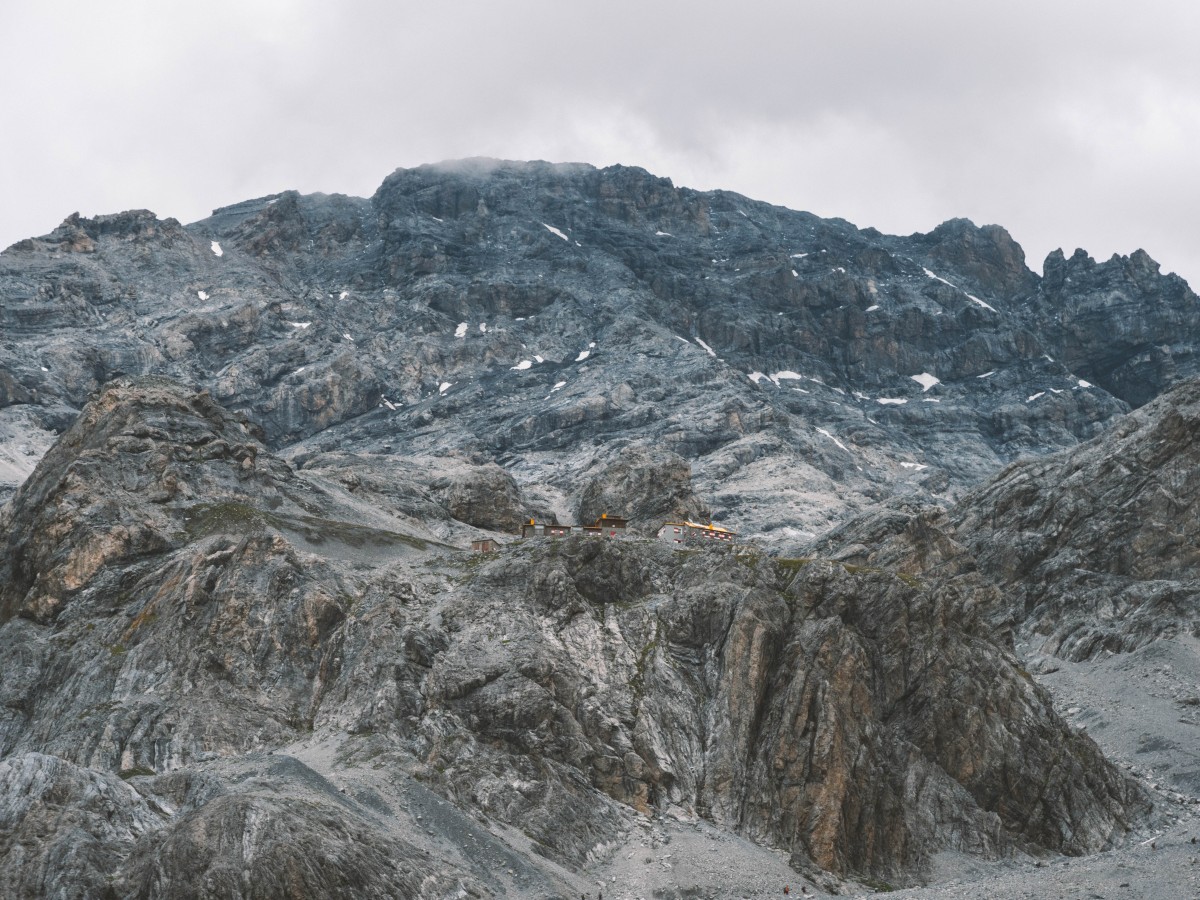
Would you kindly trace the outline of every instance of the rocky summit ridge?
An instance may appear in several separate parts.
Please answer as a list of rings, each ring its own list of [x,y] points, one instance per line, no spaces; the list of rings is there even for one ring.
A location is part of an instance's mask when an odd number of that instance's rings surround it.
[[[782,879],[811,892],[849,892],[939,879],[952,859],[1011,866],[1139,846],[1149,829],[1184,828],[1200,782],[1177,754],[1156,779],[1142,778],[1114,736],[1135,727],[1114,712],[1090,731],[1046,689],[1158,646],[1191,660],[1195,615],[1196,295],[1140,252],[1105,262],[1053,253],[1039,278],[1005,230],[953,219],[926,235],[890,236],[720,192],[691,192],[637,169],[472,160],[394,172],[371,199],[287,193],[235,205],[187,227],[143,211],[67,221],[0,254],[0,469],[8,487],[0,527],[0,895],[19,897],[574,897],[603,883],[606,896],[774,897]],[[738,547],[678,551],[652,537],[663,519],[714,517],[742,533]],[[515,540],[522,520],[590,521],[606,511],[634,524],[623,539]],[[484,536],[502,542],[497,554],[462,549]]]
[[[1043,279],[1027,269],[1021,249],[1002,228],[953,219],[927,234],[896,237],[725,193],[685,190],[636,168],[470,160],[395,172],[370,199],[287,193],[230,206],[187,228],[144,211],[87,219],[73,215],[49,236],[20,242],[0,255],[0,425],[9,486],[20,482],[53,433],[62,432],[95,389],[117,374],[162,374],[198,385],[263,428],[268,444],[304,465],[324,467],[329,453],[433,461],[444,473],[496,464],[512,479],[524,510],[575,521],[588,480],[639,451],[670,465],[688,464],[702,504],[734,528],[782,545],[819,534],[854,512],[898,493],[948,500],[1018,457],[1072,446],[1182,378],[1197,374],[1195,294],[1140,252],[1097,264],[1080,251],[1068,260],[1052,253]]]

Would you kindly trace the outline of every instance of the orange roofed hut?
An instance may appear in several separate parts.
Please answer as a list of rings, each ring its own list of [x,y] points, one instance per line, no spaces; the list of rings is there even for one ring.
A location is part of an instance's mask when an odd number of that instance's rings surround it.
[[[704,544],[735,543],[737,533],[709,522],[704,524],[686,521],[670,522],[664,523],[657,533],[657,539],[678,545],[691,544]]]

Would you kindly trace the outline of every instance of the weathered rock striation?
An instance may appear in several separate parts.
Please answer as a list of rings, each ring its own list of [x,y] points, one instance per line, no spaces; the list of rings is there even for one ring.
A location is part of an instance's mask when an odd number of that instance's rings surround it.
[[[637,169],[471,160],[394,172],[370,199],[287,193],[234,205],[188,227],[144,211],[80,218],[0,253],[0,694],[0,894],[17,897],[576,897],[621,848],[663,840],[667,821],[780,850],[795,875],[834,890],[842,877],[909,885],[931,877],[948,855],[993,860],[1117,847],[1168,796],[1122,775],[1032,676],[1197,635],[1195,440],[1200,432],[1200,301],[1141,251],[1104,262],[1052,253],[1040,278],[1004,229],[952,219],[927,234],[892,236],[718,192],[693,192]],[[742,532],[743,546],[681,551],[649,539],[663,519],[711,517]],[[589,522],[604,512],[633,520],[629,538],[519,542],[520,521]],[[720,896],[736,887],[698,881],[671,886],[675,896]],[[499,539],[500,553],[474,556],[461,549],[480,536]],[[1195,772],[1172,762],[1171,780],[1189,790]]]
[[[1060,454],[1014,463],[949,509],[901,507],[848,523],[819,545],[851,564],[892,566],[921,577],[984,579],[1007,597],[996,624],[1017,631],[1033,652],[1081,661],[1102,654],[1127,653],[1161,638],[1196,635],[1200,629],[1200,489],[1194,476],[1200,465],[1200,378],[1182,383],[1117,423],[1107,434]]]
[[[1140,817],[1147,801],[1082,735],[1067,727],[990,629],[999,594],[819,560],[783,560],[731,552],[681,553],[649,540],[527,542],[488,559],[452,551],[392,524],[363,524],[359,498],[335,485],[310,481],[257,443],[249,427],[201,393],[160,379],[118,380],[95,399],[0,514],[6,545],[1,585],[0,858],[14,896],[33,896],[47,878],[66,892],[107,884],[116,896],[289,896],[293,893],[439,897],[469,884],[478,896],[570,896],[572,872],[619,839],[638,815],[675,810],[790,851],[795,866],[901,881],[922,877],[934,852],[949,848],[986,856],[1047,850],[1076,854],[1106,848]],[[477,858],[484,848],[522,862],[505,877]],[[304,759],[301,744],[325,735],[337,753]],[[49,824],[62,807],[81,828]],[[33,834],[48,835],[35,852],[25,849]],[[530,844],[515,854],[512,832]],[[58,870],[62,853],[79,862]]]
[[[586,473],[615,464],[633,450],[680,455],[714,516],[782,543],[806,539],[888,496],[950,499],[1017,457],[1065,448],[1097,434],[1112,418],[1197,370],[1193,349],[1200,307],[1182,279],[1162,275],[1142,252],[1097,266],[1076,255],[1038,277],[1025,266],[1023,251],[1002,228],[952,220],[925,234],[897,237],[719,192],[693,192],[637,169],[470,160],[395,172],[370,199],[289,193],[238,203],[186,228],[143,211],[89,219],[73,216],[46,237],[22,241],[0,255],[0,317],[4,354],[0,377],[0,435],[17,406],[37,414],[20,428],[60,432],[97,387],[119,374],[162,374],[193,382],[264,428],[268,446],[304,454],[443,457],[499,466],[551,514],[570,519],[580,508]]]

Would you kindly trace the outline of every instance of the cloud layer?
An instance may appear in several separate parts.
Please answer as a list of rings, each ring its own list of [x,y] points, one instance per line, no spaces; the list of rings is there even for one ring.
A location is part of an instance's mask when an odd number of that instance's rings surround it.
[[[1191,150],[1200,144],[1200,59],[1191,45],[1200,25],[1200,7],[1182,3],[1028,2],[983,5],[931,0],[904,2],[614,2],[584,7],[563,2],[318,3],[313,0],[216,1],[186,5],[127,1],[104,4],[6,4],[0,15],[0,111],[6,138],[0,146],[0,245],[49,230],[73,210],[89,215],[140,206],[190,222],[220,205],[289,188],[369,195],[392,168],[475,155],[640,165],[685,186],[734,190],[761,199],[899,233],[926,231],[954,215],[1005,225],[1023,245],[1035,271],[1050,249],[1083,247],[1098,258],[1143,247],[1167,269],[1200,280],[1192,211],[1200,200],[1200,178]]]

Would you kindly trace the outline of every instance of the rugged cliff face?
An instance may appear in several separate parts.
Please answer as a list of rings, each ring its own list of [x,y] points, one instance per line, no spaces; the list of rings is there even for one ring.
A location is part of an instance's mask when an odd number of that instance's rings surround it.
[[[1148,822],[1151,794],[1113,767],[1031,676],[1196,634],[1195,549],[1197,297],[1141,252],[1102,263],[1052,254],[1040,279],[1005,230],[958,220],[903,238],[715,192],[692,192],[636,169],[472,161],[393,173],[371,199],[284,194],[231,206],[187,228],[144,211],[81,219],[0,255],[0,558],[0,893],[13,896],[184,897],[242,896],[575,897],[604,869],[630,897],[654,892],[613,862],[663,845],[674,828],[763,854],[738,872],[776,865],[809,888],[922,881],[948,857],[990,860],[1108,849]],[[742,531],[742,547],[680,552],[647,539],[663,519],[712,517]],[[515,542],[522,519],[584,523],[605,512],[634,520],[629,539]],[[732,896],[745,882],[715,873],[661,887],[661,896]],[[501,553],[479,557],[459,549],[480,536],[500,539]]]
[[[449,457],[503,468],[535,510],[570,519],[582,506],[590,472],[620,463],[632,451],[675,454],[688,463],[703,501],[719,519],[785,544],[821,533],[848,514],[894,494],[951,498],[1018,456],[1071,446],[1196,368],[1192,351],[1199,305],[1180,278],[1162,276],[1142,252],[1098,266],[1079,256],[1050,265],[1044,281],[1025,268],[1023,251],[1002,228],[954,220],[925,235],[896,237],[718,192],[698,193],[635,169],[476,160],[395,172],[370,199],[288,193],[238,204],[186,228],[143,211],[89,219],[73,216],[51,235],[21,242],[0,255],[0,320],[6,340],[0,374],[0,434],[13,465],[8,484],[20,483],[50,432],[61,432],[92,392],[116,374],[165,374],[196,384],[263,427],[269,446],[312,457],[327,453],[388,457]]]
[[[1198,374],[1195,346],[1195,296],[1179,276],[1161,276],[1159,265],[1140,249],[1128,257],[1115,256],[1101,265],[1079,249],[1068,259],[1060,252],[1052,253],[1045,263],[1045,277],[1031,301],[1046,324],[1046,337],[1066,365],[1135,407],[1143,405],[1181,378]],[[1156,314],[1145,318],[1142,313],[1151,304]]]
[[[1069,659],[1088,659],[1104,652],[1129,652],[1161,637],[1196,635],[1200,617],[1200,549],[1200,490],[1194,477],[1200,463],[1200,380],[1185,383],[1117,423],[1105,439],[1090,442],[1064,455],[1013,465],[985,488],[975,493],[953,515],[954,529],[971,548],[985,573],[1016,592],[1017,612],[1035,649]]]
[[[1033,652],[1077,660],[1133,651],[1157,639],[1198,634],[1197,530],[1200,501],[1195,478],[1200,431],[1200,379],[1185,382],[1117,423],[1111,431],[1072,450],[1045,458],[1014,463],[951,509],[897,508],[847,524],[820,545],[849,563],[896,566],[910,573],[943,579],[984,578],[1008,598],[996,623],[1015,630]]]
[[[6,884],[18,897],[47,882],[67,891],[105,883],[120,896],[205,896],[255,885],[255,896],[285,896],[292,885],[333,895],[440,896],[460,882],[485,895],[505,893],[508,876],[531,892],[567,893],[570,871],[627,831],[636,815],[675,810],[790,851],[794,865],[895,880],[919,877],[936,851],[949,847],[987,856],[1041,848],[1079,854],[1108,846],[1145,810],[1140,792],[1108,766],[1089,739],[1067,727],[985,624],[998,595],[834,564],[722,552],[679,553],[652,541],[584,539],[514,545],[495,557],[463,556],[386,521],[364,526],[358,498],[334,486],[310,481],[274,456],[207,396],[159,380],[119,381],[101,392],[5,509],[0,740]],[[535,850],[504,878],[470,858],[476,841],[513,854],[503,835],[516,828]],[[315,735],[336,736],[336,752],[318,773],[288,749]],[[445,817],[431,856],[416,799]],[[389,771],[388,796],[357,774],[373,764]],[[302,866],[293,847],[313,847],[315,864]],[[50,810],[71,810],[69,831]],[[78,863],[57,869],[62,853]]]

